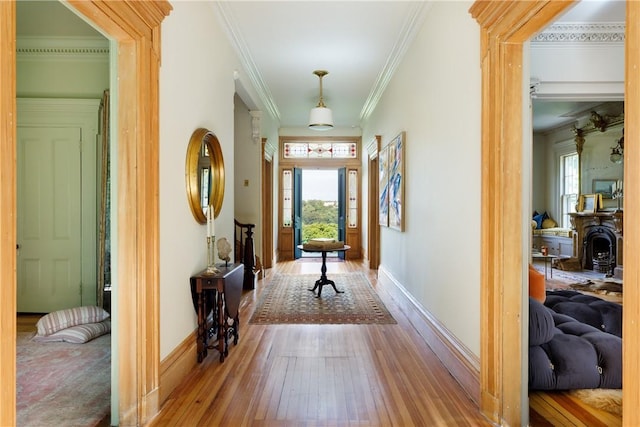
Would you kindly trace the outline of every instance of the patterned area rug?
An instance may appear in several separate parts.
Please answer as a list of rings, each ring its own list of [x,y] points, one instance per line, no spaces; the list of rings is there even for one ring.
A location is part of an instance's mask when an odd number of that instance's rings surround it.
[[[265,287],[249,323],[254,324],[392,324],[396,323],[363,273],[349,273],[347,274],[328,274],[328,278],[336,283],[336,287],[345,293],[336,294],[331,286],[324,285],[320,299],[310,290],[319,278],[319,274],[292,275],[276,274]]]
[[[42,343],[31,341],[34,332],[19,332],[17,343],[17,425],[38,427],[55,426],[95,426],[110,412],[111,382],[110,374],[111,368],[110,334],[104,335],[84,344],[73,344],[61,342]]]

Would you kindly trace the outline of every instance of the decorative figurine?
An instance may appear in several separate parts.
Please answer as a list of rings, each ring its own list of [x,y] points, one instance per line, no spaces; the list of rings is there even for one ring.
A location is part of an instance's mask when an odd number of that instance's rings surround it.
[[[231,246],[227,240],[225,237],[218,239],[216,243],[218,252],[218,256],[221,260],[225,261],[225,267],[228,267],[228,264],[230,260]]]

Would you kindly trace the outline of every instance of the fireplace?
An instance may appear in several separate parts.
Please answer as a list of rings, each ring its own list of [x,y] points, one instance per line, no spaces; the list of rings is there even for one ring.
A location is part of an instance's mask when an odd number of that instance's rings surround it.
[[[616,246],[617,240],[614,232],[608,228],[600,226],[595,226],[586,231],[583,244],[583,268],[589,270],[605,274],[609,277],[613,276],[616,265]]]
[[[623,247],[622,243],[623,221],[623,211],[606,211],[593,213],[570,213],[571,222],[574,233],[574,257],[578,259],[580,265],[583,269],[596,271],[612,277],[622,278],[623,264]]]

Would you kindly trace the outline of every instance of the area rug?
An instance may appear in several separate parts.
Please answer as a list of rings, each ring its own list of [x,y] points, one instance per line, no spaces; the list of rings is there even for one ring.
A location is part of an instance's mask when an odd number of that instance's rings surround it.
[[[552,274],[550,270],[552,266],[547,266],[547,281],[552,281],[561,283],[572,284],[588,283],[591,280],[583,275],[576,274],[570,271],[566,271],[560,270],[554,268]],[[539,272],[543,274],[545,273],[544,264],[540,263],[534,263],[533,265],[535,269]]]
[[[609,295],[617,295],[622,296],[622,284],[621,282],[605,280],[592,280],[586,283],[579,283],[570,285],[570,288],[577,291],[590,292],[598,294]]]
[[[73,344],[62,342],[45,343],[31,341],[34,332],[19,332],[17,342],[17,425],[38,427],[55,426],[95,426],[110,413],[111,385],[111,365],[110,334],[104,335],[84,344]]]
[[[616,389],[579,389],[577,390],[571,390],[569,394],[590,406],[602,410],[618,415],[622,415],[622,390]]]
[[[277,274],[265,285],[256,308],[249,322],[253,324],[392,324],[396,322],[386,308],[363,273],[328,274],[328,278],[336,283],[336,287],[345,293],[336,293],[331,286],[324,285],[320,299],[316,297],[316,293],[309,291],[321,275],[315,274],[293,275]]]

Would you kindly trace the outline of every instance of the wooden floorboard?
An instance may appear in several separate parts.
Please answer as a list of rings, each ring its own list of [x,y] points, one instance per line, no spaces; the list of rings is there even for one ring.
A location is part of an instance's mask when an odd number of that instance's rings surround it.
[[[244,294],[241,306],[241,326],[239,343],[230,347],[228,358],[221,364],[214,349],[168,398],[159,415],[150,424],[154,426],[210,426],[214,425],[247,426],[474,426],[491,425],[479,412],[477,407],[433,353],[383,289],[378,288],[375,271],[368,270],[360,261],[327,262],[327,274],[357,271],[364,272],[398,323],[390,325],[254,325],[247,324],[262,289],[276,272],[288,274],[320,273],[320,262],[305,261],[280,263],[268,272],[266,278],[258,281],[256,290]]]
[[[355,271],[364,272],[389,310],[397,321],[398,325],[249,325],[248,321],[262,289],[273,273],[302,274],[319,272],[319,262],[307,261],[280,263],[268,272],[267,278],[259,281],[256,290],[244,293],[241,305],[241,332],[238,346],[232,345],[227,360],[221,364],[214,349],[169,397],[160,414],[150,424],[154,426],[253,426],[259,427],[322,426],[474,426],[491,425],[479,413],[476,407],[413,328],[376,279],[376,274],[357,261],[327,263],[328,274]],[[576,399],[563,393],[531,392],[530,397],[530,425],[534,427],[563,426],[622,426],[620,417],[588,406]],[[35,325],[41,314],[18,314],[17,331],[35,331]],[[102,421],[101,426],[109,425],[108,419]]]

